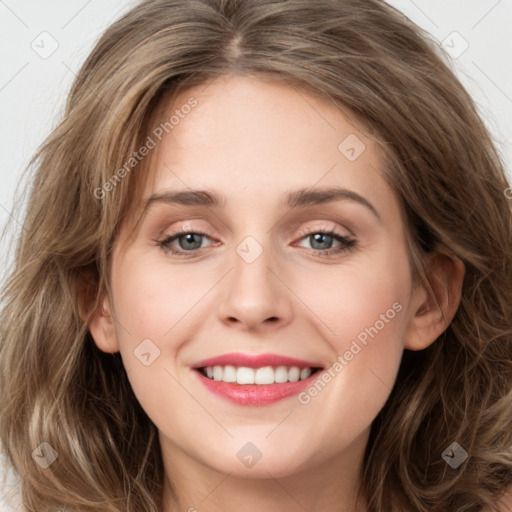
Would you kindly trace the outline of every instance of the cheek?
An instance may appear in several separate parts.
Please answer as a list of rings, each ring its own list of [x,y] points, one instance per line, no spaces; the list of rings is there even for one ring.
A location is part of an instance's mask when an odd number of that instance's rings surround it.
[[[118,276],[115,284],[114,293],[116,298],[115,305],[119,321],[127,329],[120,329],[120,336],[127,342],[126,332],[131,333],[129,343],[136,343],[140,336],[149,337],[159,344],[164,343],[168,344],[173,337],[169,335],[175,327],[180,329],[186,322],[186,315],[208,290],[211,286],[205,280],[200,272],[188,272],[184,275],[162,262],[145,262],[134,257],[132,261],[126,261],[123,267],[123,273]]]
[[[338,412],[346,406],[354,418],[359,417],[360,426],[370,423],[383,405],[392,389],[401,359],[408,318],[408,302],[410,298],[411,284],[408,259],[404,250],[401,254],[389,251],[370,257],[340,271],[331,272],[330,277],[319,275],[304,285],[315,292],[309,295],[308,304],[321,320],[322,330],[332,355],[329,375],[325,375],[326,385],[331,390],[326,393],[313,390],[303,397],[303,403],[315,402],[319,415],[323,406],[332,407],[336,403],[337,412],[333,412],[333,423],[344,416]],[[321,393],[325,399],[315,399]]]
[[[347,283],[347,290],[351,290],[339,302],[338,314],[332,318],[336,323],[335,331],[340,334],[335,338],[339,354],[342,349],[348,350],[352,346],[352,342],[357,340],[361,346],[379,352],[387,351],[394,344],[399,344],[401,340],[400,334],[404,325],[404,304],[408,288],[399,276],[388,273],[379,275],[368,275],[366,278]],[[351,346],[346,346],[349,341]]]
[[[404,330],[406,316],[405,311],[411,290],[411,279],[408,259],[405,251],[395,252],[389,249],[360,258],[345,266],[325,268],[311,276],[303,278],[300,292],[301,296],[307,297],[307,304],[325,326],[325,334],[336,354],[342,354],[350,348],[352,341],[357,339],[362,346],[370,347],[369,340],[375,340],[371,347],[378,351],[387,350],[390,344],[397,343],[402,340],[401,334]]]
[[[183,315],[184,295],[172,280],[165,277],[166,271],[160,265],[142,264],[135,258],[126,257],[123,261],[123,266],[112,276],[116,325],[116,332],[124,365],[136,394],[140,394],[157,373],[162,370],[166,352],[173,352],[172,337],[169,333]]]
[[[315,308],[322,320],[330,329],[324,331],[332,356],[332,364],[319,380],[298,397],[302,407],[296,415],[297,427],[308,423],[308,418],[323,418],[322,422],[311,427],[308,440],[316,446],[311,461],[320,462],[334,451],[344,450],[355,438],[368,429],[389,396],[393,387],[403,351],[403,342],[406,325],[408,286],[408,272],[388,272],[393,265],[386,264],[379,267],[368,268],[363,277],[356,269],[326,283],[325,294],[318,293]],[[282,443],[287,443],[286,437],[283,432]]]
[[[138,257],[131,257],[128,253],[117,273],[112,276],[115,301],[116,323],[116,332],[124,365],[133,389],[139,401],[148,412],[161,414],[161,398],[159,393],[162,389],[173,390],[173,397],[180,396],[180,387],[173,378],[181,380],[178,364],[181,347],[187,344],[202,323],[199,316],[208,293],[218,279],[218,274],[193,271],[178,271],[164,260],[160,261]],[[183,399],[185,404],[188,397],[184,394]]]
[[[166,424],[172,424],[172,418],[168,417],[164,406],[163,397],[173,396],[173,403],[179,407],[186,407],[185,395],[181,399],[180,389],[173,377],[177,377],[173,363],[182,341],[178,335],[183,336],[183,328],[186,323],[187,312],[200,297],[198,284],[188,280],[186,284],[180,277],[170,273],[168,267],[160,262],[144,263],[143,259],[126,257],[117,275],[112,275],[115,310],[117,316],[116,331],[124,366],[133,391],[143,408],[153,421],[158,419]]]

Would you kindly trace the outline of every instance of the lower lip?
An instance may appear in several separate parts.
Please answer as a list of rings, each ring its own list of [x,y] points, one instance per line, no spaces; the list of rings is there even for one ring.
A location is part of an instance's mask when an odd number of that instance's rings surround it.
[[[300,381],[275,384],[260,385],[228,383],[211,379],[204,376],[199,371],[195,370],[195,373],[199,376],[200,380],[207,389],[216,395],[221,397],[235,404],[249,406],[263,406],[271,404],[283,399],[296,395],[308,387],[318,378],[320,371],[316,372],[306,379]]]

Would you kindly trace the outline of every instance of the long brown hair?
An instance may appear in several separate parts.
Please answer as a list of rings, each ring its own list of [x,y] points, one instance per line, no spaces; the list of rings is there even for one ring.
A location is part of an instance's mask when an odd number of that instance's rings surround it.
[[[83,511],[161,512],[163,469],[157,431],[134,396],[119,354],[105,354],[96,347],[87,328],[88,315],[109,289],[110,249],[148,175],[141,161],[125,165],[151,134],[151,119],[168,96],[227,73],[266,77],[325,98],[380,144],[386,156],[385,177],[398,196],[407,221],[412,269],[417,279],[427,279],[423,263],[428,253],[445,247],[463,261],[466,269],[460,306],[450,326],[427,350],[405,353],[393,391],[372,425],[362,477],[371,512],[408,511],[479,511],[492,506],[512,482],[512,211],[502,162],[473,102],[433,39],[394,8],[380,0],[149,0],[132,9],[104,33],[78,74],[70,92],[63,118],[32,160],[32,187],[13,266],[2,294],[0,363],[1,405],[0,438],[5,453],[22,479],[23,504],[31,511],[54,511],[57,507]],[[454,470],[440,455],[454,441],[468,452],[468,460]],[[45,442],[58,454],[57,462],[42,470],[31,454]]]

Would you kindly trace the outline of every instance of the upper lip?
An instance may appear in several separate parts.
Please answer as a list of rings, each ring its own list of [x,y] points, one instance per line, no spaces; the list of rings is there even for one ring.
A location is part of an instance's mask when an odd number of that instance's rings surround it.
[[[268,366],[281,366],[305,368],[323,368],[323,365],[316,362],[308,361],[270,353],[260,354],[229,353],[218,356],[202,360],[192,365],[192,369],[204,368],[202,367],[224,366],[230,365],[240,367],[258,368]]]

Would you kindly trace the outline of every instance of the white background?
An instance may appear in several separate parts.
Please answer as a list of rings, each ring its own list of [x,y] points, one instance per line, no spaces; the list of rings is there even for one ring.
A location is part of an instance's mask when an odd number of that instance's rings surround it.
[[[21,172],[38,146],[57,123],[63,111],[66,94],[77,71],[99,36],[107,26],[135,4],[135,0],[0,0],[0,228],[10,218],[13,205],[13,195]],[[494,137],[511,177],[512,173],[512,40],[510,33],[512,22],[512,0],[390,0],[391,4],[400,9],[416,23],[431,33],[439,42],[447,41],[458,54],[468,45],[467,49],[453,60],[456,72],[477,103],[480,113]],[[12,247],[7,247],[7,239],[0,242],[1,271],[5,268]],[[17,490],[14,482],[0,493],[0,512],[11,510],[2,499],[2,494]],[[52,45],[59,45],[49,57],[43,53],[52,50]],[[22,219],[16,218],[15,225],[17,230]]]

